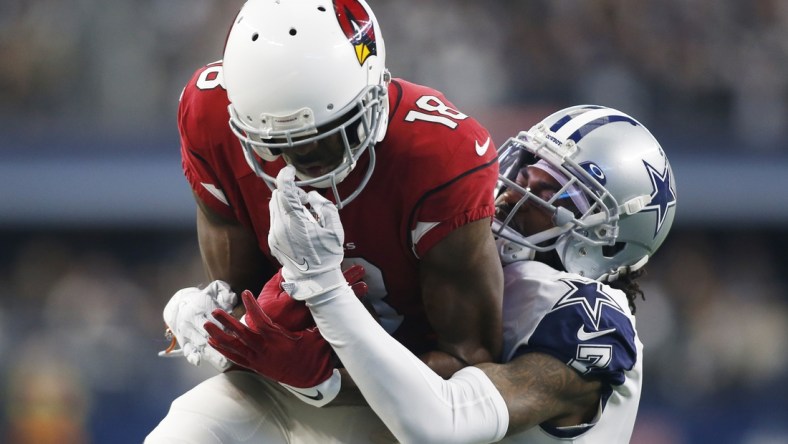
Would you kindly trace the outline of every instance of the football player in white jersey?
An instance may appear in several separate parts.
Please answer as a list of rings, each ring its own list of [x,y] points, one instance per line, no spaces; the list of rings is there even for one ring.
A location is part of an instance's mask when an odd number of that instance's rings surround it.
[[[495,231],[505,274],[503,364],[487,363],[464,368],[445,381],[383,330],[357,299],[339,271],[343,231],[335,207],[318,195],[280,184],[271,201],[272,230],[268,242],[299,264],[306,261],[320,272],[306,275],[285,260],[283,289],[295,299],[306,302],[323,337],[329,342],[375,412],[401,442],[493,442],[566,443],[629,442],[634,425],[641,391],[642,345],[635,330],[635,297],[642,294],[635,281],[646,263],[664,240],[675,216],[676,194],[672,170],[660,145],[643,125],[620,111],[598,106],[578,106],[561,110],[508,141],[499,149],[501,173],[497,191]],[[209,327],[214,338],[235,339],[254,332],[218,311],[214,313],[226,331]],[[247,293],[247,323],[261,322],[263,313]]]

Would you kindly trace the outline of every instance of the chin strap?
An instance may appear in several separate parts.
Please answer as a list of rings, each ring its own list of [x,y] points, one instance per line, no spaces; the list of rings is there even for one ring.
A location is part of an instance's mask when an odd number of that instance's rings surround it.
[[[532,260],[535,254],[535,250],[526,247],[500,237],[496,237],[495,241],[501,262],[503,266],[516,262],[526,260]]]
[[[599,281],[606,282],[612,282],[625,275],[638,270],[644,266],[649,260],[649,256],[647,255],[638,260],[635,264],[628,266],[623,266],[604,274],[598,278]]]

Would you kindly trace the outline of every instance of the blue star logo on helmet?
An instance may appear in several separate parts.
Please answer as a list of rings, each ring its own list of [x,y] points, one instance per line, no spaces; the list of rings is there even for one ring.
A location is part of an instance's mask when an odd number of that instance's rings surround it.
[[[334,8],[337,19],[342,30],[349,42],[353,45],[358,62],[362,66],[369,56],[377,55],[377,48],[374,22],[365,8],[361,3],[356,0],[334,0]]]
[[[644,164],[650,176],[652,184],[653,190],[651,194],[651,200],[648,205],[643,208],[642,211],[652,211],[656,212],[657,220],[654,236],[655,238],[661,229],[667,216],[669,208],[676,205],[676,194],[674,189],[672,188],[671,179],[672,172],[667,163],[662,173],[644,160]]]

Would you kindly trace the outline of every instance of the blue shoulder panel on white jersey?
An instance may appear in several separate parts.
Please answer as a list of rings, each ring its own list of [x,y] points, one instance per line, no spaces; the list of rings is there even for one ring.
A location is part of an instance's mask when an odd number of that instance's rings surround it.
[[[538,351],[552,355],[581,373],[601,380],[612,385],[619,385],[625,382],[624,372],[633,368],[637,357],[637,349],[635,343],[635,331],[626,310],[607,292],[613,290],[598,282],[580,278],[576,279],[564,278],[559,281],[566,286],[566,291],[543,317],[526,344],[517,349],[518,355],[532,351]]]

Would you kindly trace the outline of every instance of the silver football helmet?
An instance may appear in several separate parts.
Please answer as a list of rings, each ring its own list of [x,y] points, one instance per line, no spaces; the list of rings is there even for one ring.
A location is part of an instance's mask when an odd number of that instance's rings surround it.
[[[673,222],[676,208],[676,187],[671,167],[661,145],[642,124],[623,112],[602,106],[582,105],[564,109],[551,115],[530,129],[506,141],[499,149],[500,174],[495,196],[511,189],[523,197],[505,214],[496,215],[494,234],[498,237],[500,252],[516,258],[519,251],[546,251],[555,249],[566,270],[594,279],[613,281],[621,275],[641,268],[663,242]],[[527,204],[540,206],[552,214],[553,227],[537,233],[521,233],[514,229],[512,222],[519,208]],[[517,182],[517,177],[527,165],[540,168],[558,181],[561,187],[552,197],[544,200]],[[573,210],[555,204],[558,199],[571,199]]]
[[[385,68],[385,47],[377,20],[364,0],[248,0],[239,12],[228,35],[223,58],[224,81],[229,99],[230,127],[240,140],[249,166],[273,188],[276,179],[263,171],[259,160],[271,161],[281,156],[290,164],[300,149],[317,143],[324,161],[332,145],[328,166],[317,167],[317,172],[296,166],[298,185],[332,189],[339,208],[356,197],[371,176],[375,161],[374,144],[385,137],[388,114],[387,88],[390,77]],[[364,151],[370,152],[369,167],[360,185],[351,195],[340,198],[336,186],[352,171]]]

